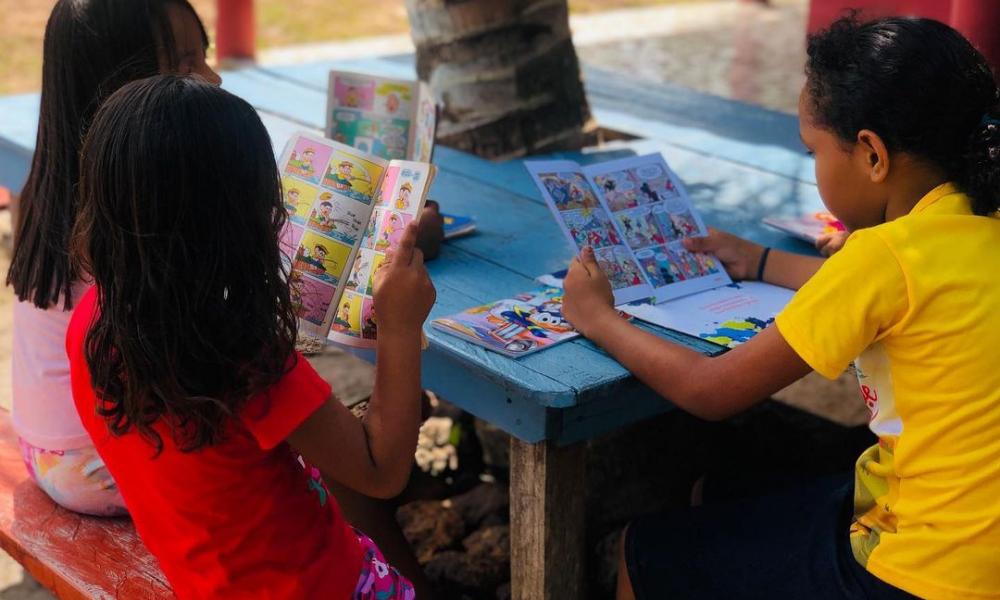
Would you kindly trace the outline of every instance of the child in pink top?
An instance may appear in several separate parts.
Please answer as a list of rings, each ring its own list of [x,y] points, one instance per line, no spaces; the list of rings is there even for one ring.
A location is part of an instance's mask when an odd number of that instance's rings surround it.
[[[64,339],[71,313],[86,286],[69,263],[68,236],[76,216],[75,189],[78,182],[78,156],[85,127],[104,98],[129,81],[162,72],[197,73],[210,82],[221,80],[204,62],[208,39],[203,26],[187,0],[58,0],[46,27],[39,131],[32,166],[21,196],[12,264],[7,279],[18,297],[13,314],[13,421],[28,471],[41,488],[58,503],[71,510],[98,515],[123,514],[122,498],[91,443],[73,407]]]

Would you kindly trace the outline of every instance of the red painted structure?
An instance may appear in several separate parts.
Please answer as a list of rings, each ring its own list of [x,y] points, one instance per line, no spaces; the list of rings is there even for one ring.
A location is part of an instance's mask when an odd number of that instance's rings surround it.
[[[253,0],[217,0],[217,10],[218,14],[215,41],[218,61],[239,60],[253,60],[255,56],[255,17]]]
[[[1000,1],[996,0],[853,0],[846,2],[842,0],[811,0],[808,31],[813,32],[827,25],[850,8],[860,8],[864,16],[873,17],[893,15],[908,15],[932,18],[949,24],[962,33],[982,52],[996,69],[1000,66]]]

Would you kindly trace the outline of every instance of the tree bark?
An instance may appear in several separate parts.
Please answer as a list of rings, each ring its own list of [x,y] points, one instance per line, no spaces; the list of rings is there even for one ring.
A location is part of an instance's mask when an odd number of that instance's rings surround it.
[[[504,159],[539,152],[580,148],[595,129],[581,79],[579,65],[569,27],[567,0],[405,0],[417,51],[417,68],[420,79],[428,82],[441,108],[437,136],[439,143],[492,159]]]

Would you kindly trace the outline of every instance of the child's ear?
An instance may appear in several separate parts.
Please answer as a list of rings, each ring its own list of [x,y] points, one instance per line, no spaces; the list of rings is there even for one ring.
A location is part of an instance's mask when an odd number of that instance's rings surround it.
[[[888,177],[890,166],[890,159],[888,150],[882,138],[876,133],[867,129],[859,131],[857,138],[856,153],[858,153],[859,163],[865,174],[873,183],[882,183]]]

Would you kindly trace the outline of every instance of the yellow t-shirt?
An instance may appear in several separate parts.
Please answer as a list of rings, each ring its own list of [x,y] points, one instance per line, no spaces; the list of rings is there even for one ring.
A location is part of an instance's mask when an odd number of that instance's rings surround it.
[[[948,183],[931,190],[905,217],[853,234],[844,246],[801,289],[775,321],[780,333],[802,359],[823,376],[834,379],[854,360],[862,395],[871,413],[871,427],[880,441],[857,460],[855,513],[850,535],[854,556],[873,574],[896,587],[926,598],[1000,598],[1000,218],[973,216],[969,198]]]

